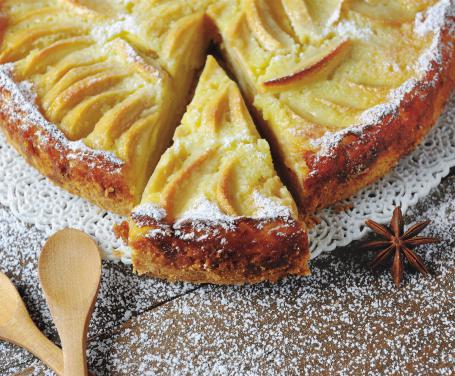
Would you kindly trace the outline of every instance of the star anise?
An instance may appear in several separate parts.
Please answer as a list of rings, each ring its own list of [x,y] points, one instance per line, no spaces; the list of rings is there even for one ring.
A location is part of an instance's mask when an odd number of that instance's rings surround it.
[[[404,223],[401,208],[397,206],[394,210],[392,218],[389,226],[384,226],[372,220],[368,220],[364,223],[377,234],[381,236],[385,240],[375,240],[364,244],[362,248],[375,249],[379,249],[380,251],[372,262],[371,266],[374,270],[381,265],[387,263],[388,259],[393,255],[391,272],[395,285],[399,287],[403,274],[403,262],[405,257],[409,264],[419,272],[427,276],[428,271],[421,257],[416,254],[413,249],[420,245],[435,243],[439,242],[439,239],[432,237],[417,236],[430,224],[431,221],[424,221],[413,225],[404,232]]]

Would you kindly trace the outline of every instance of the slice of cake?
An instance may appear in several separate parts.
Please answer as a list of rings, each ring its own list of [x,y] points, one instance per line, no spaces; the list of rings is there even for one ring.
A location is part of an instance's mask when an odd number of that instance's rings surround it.
[[[304,275],[309,273],[307,262],[309,258],[308,243],[304,225],[299,221],[296,206],[290,194],[276,174],[268,144],[257,132],[237,86],[218,65],[213,57],[209,57],[197,88],[195,96],[174,136],[174,143],[161,158],[145,190],[141,204],[133,212],[130,222],[129,243],[133,250],[133,264],[139,274],[145,273],[171,280],[184,280],[203,283],[253,283],[267,280],[274,281],[289,274]]]

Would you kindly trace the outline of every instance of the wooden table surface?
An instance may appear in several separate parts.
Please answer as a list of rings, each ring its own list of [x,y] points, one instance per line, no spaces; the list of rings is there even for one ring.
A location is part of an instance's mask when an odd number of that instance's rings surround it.
[[[374,254],[358,250],[355,244],[320,257],[312,262],[313,276],[306,278],[289,278],[276,285],[265,284],[243,287],[198,286],[187,284],[172,284],[133,275],[129,267],[108,262],[104,263],[102,287],[89,332],[89,361],[91,370],[98,375],[330,375],[338,374],[347,375],[365,374],[378,375],[448,375],[455,371],[455,291],[454,287],[455,259],[455,175],[453,171],[430,195],[407,213],[406,218],[408,222],[431,218],[436,222],[425,233],[442,237],[441,245],[425,247],[419,252],[431,269],[431,277],[424,278],[415,273],[407,273],[402,288],[395,289],[388,273],[372,274],[367,265]],[[35,321],[48,337],[58,344],[58,337],[39,287],[36,268],[37,256],[45,239],[37,229],[10,218],[8,209],[0,206],[0,269],[14,281]],[[0,343],[0,375],[39,375],[52,373],[28,353],[8,344]]]

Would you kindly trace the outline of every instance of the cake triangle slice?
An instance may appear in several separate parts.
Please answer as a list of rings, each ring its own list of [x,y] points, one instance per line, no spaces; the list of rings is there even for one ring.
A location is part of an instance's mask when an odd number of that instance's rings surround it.
[[[161,158],[145,190],[141,204],[133,211],[129,225],[129,243],[133,250],[133,264],[138,274],[148,274],[171,280],[182,280],[204,283],[230,284],[235,283],[254,283],[266,280],[274,281],[286,275],[305,275],[309,273],[307,262],[309,258],[308,242],[304,224],[299,221],[296,206],[292,197],[275,172],[268,143],[260,137],[249,114],[238,87],[228,77],[213,57],[209,56],[194,97],[174,136],[174,143]]]

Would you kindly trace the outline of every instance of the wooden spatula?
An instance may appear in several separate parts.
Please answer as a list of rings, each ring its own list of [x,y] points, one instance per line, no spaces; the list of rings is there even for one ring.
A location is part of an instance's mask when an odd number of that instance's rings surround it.
[[[64,376],[76,376],[87,375],[87,369],[86,354],[88,325],[94,306],[99,287],[101,275],[101,259],[99,250],[95,242],[87,235],[79,230],[67,229],[57,233],[50,238],[45,245],[40,256],[38,265],[40,281],[49,307],[62,343],[64,363]]]
[[[0,339],[4,340],[24,348],[32,353],[46,364],[59,375],[63,375],[63,360],[62,351],[44,336],[32,321],[22,300],[15,287],[6,275],[0,272]]]

